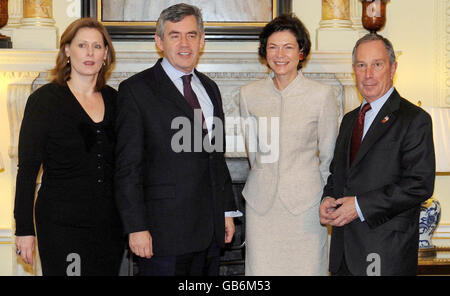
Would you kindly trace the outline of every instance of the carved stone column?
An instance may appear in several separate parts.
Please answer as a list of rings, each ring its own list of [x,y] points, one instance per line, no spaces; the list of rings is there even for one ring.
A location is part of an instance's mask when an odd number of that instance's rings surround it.
[[[13,48],[30,49],[56,49],[57,47],[58,34],[55,25],[55,21],[53,18],[53,4],[52,0],[23,0],[23,16],[20,27],[14,32]]]
[[[322,0],[322,19],[320,22],[320,28],[345,28],[347,29],[352,27],[352,23],[350,19],[350,5],[349,0]]]
[[[10,37],[12,37],[12,33],[14,29],[18,28],[21,24],[21,21],[23,13],[23,1],[21,0],[9,0],[8,3],[8,22],[6,26],[1,30],[1,33]]]
[[[7,105],[10,128],[10,141],[9,156],[14,161],[17,166],[17,156],[18,138],[26,102],[32,91],[32,83],[38,76],[40,72],[8,72],[10,82],[7,91]]]
[[[22,23],[23,25],[40,26],[52,26],[56,23],[53,18],[53,5],[52,0],[23,0],[23,16]]]
[[[316,50],[351,50],[357,39],[358,35],[352,26],[352,22],[350,18],[350,0],[322,0],[322,18],[320,22],[320,26],[317,31]]]
[[[360,0],[350,0],[350,17],[352,24],[352,28],[356,31],[358,31],[359,35],[362,36],[369,32],[363,28],[363,27],[361,19],[362,17],[362,5]]]
[[[7,72],[2,74],[9,83],[7,90],[7,104],[8,116],[10,127],[10,144],[8,153],[10,158],[12,171],[11,174],[16,177],[17,172],[18,154],[18,139],[25,106],[27,100],[32,91],[32,84],[39,75],[39,72]],[[12,269],[13,275],[40,275],[41,273],[39,258],[36,250],[36,254],[33,266],[24,264],[19,256],[15,254],[14,243],[12,248],[13,256]],[[12,181],[13,195],[15,191],[15,177]],[[15,233],[15,224],[13,219],[12,223],[13,227],[11,232]],[[12,204],[14,199],[12,195]],[[13,241],[16,239],[13,235]]]
[[[352,74],[350,73],[342,73],[335,76],[339,81],[343,87],[342,105],[342,109],[343,115],[351,111],[357,107],[361,104],[361,99],[358,91]]]

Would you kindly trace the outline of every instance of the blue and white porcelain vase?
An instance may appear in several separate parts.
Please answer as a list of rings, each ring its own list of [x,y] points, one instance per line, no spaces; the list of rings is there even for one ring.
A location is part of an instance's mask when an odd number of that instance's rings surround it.
[[[419,242],[419,257],[434,257],[436,254],[436,247],[432,243],[432,238],[433,234],[439,223],[441,214],[441,207],[439,201],[433,198],[431,198],[421,204],[421,208],[419,224],[419,235],[420,233]]]

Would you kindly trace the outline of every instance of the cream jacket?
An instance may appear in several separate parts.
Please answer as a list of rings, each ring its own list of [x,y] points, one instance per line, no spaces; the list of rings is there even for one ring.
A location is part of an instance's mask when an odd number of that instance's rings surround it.
[[[321,198],[323,187],[329,174],[329,166],[332,159],[338,127],[338,108],[332,87],[324,85],[320,83],[306,78],[300,71],[298,76],[282,91],[277,90],[271,78],[253,82],[241,88],[239,101],[241,117],[241,124],[251,169],[243,191],[243,195],[249,205],[260,214],[264,214],[271,206],[275,198],[279,198],[285,207],[293,214],[299,214],[318,204]]]

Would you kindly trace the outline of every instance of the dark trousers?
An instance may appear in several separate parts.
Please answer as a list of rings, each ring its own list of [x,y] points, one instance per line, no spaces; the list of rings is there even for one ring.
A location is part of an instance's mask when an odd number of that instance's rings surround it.
[[[353,275],[349,270],[347,265],[346,262],[345,256],[343,256],[339,270],[335,273],[332,273],[332,276],[353,276]]]
[[[139,275],[142,276],[217,276],[219,272],[220,250],[214,241],[214,240],[206,250],[175,256],[154,256],[149,259],[139,257],[138,263],[139,265]]]

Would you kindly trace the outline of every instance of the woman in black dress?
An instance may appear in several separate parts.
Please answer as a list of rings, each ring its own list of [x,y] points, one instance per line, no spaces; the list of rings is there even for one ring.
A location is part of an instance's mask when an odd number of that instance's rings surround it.
[[[82,18],[70,24],[61,37],[60,47],[55,67],[52,71],[53,79],[51,83],[43,86],[30,95],[26,105],[19,138],[19,158],[14,215],[16,222],[16,241],[17,251],[26,263],[32,263],[36,235],[44,275],[118,275],[124,245],[120,220],[113,197],[114,143],[113,125],[117,92],[106,84],[107,77],[115,60],[115,55],[111,40],[103,26],[95,20],[88,18]],[[34,207],[34,199],[37,175],[42,164],[43,170],[42,181]]]

